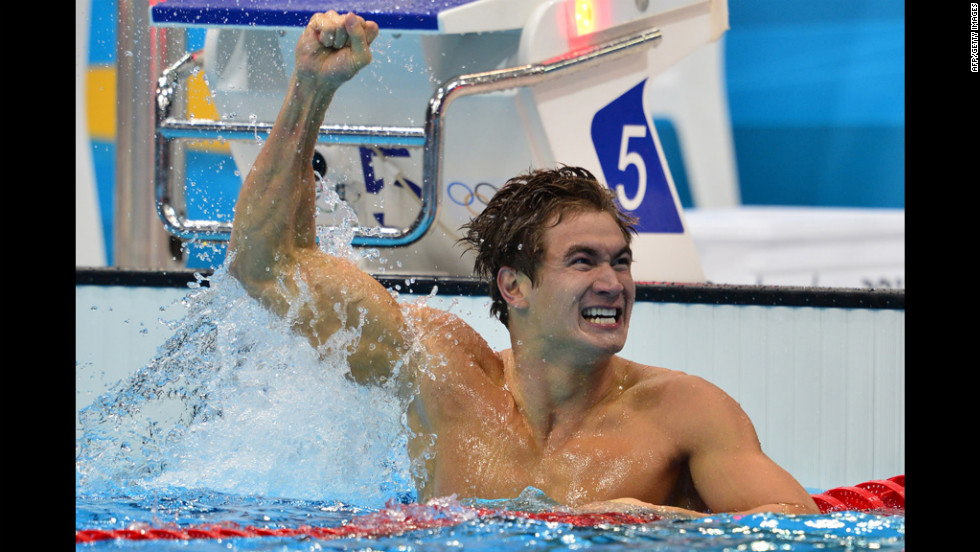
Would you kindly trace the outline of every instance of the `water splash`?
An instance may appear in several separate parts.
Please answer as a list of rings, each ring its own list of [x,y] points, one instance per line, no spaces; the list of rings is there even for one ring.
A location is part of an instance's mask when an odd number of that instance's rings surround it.
[[[350,379],[344,344],[359,337],[359,330],[339,334],[328,358],[290,330],[286,322],[263,308],[221,266],[204,285],[193,290],[185,297],[186,316],[173,325],[174,333],[161,347],[153,360],[116,385],[79,414],[83,434],[77,445],[76,471],[79,493],[126,493],[165,488],[204,488],[226,493],[307,499],[330,498],[368,506],[380,506],[393,499],[410,500],[415,497],[406,445],[409,436],[403,420],[407,398],[397,396],[392,388],[355,385]],[[319,231],[321,248],[334,255],[357,257],[350,243],[357,218],[330,188],[324,188],[324,201],[331,205],[340,224]]]

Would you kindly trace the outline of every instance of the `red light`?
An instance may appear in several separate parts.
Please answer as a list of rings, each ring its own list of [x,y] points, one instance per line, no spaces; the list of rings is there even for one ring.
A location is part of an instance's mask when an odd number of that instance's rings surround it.
[[[574,0],[574,19],[577,37],[593,33],[596,28],[596,14],[592,0]]]
[[[597,34],[611,27],[615,19],[609,0],[565,0],[562,5],[564,13],[564,31],[570,47],[575,49],[587,46],[596,38]]]

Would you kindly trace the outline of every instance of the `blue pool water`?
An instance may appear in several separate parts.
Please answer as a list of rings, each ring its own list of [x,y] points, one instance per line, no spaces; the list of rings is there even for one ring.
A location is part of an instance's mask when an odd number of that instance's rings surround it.
[[[403,551],[456,550],[487,551],[512,550],[627,550],[686,551],[785,550],[790,551],[903,550],[905,541],[905,516],[849,512],[799,517],[764,514],[741,516],[720,515],[698,520],[657,521],[645,524],[586,527],[527,519],[476,518],[448,527],[420,530],[377,538],[256,537],[215,539],[131,541],[111,540],[77,544],[75,549],[186,550],[269,550],[290,551],[323,550]],[[337,527],[375,511],[333,500],[276,499],[199,490],[171,490],[112,497],[78,495],[76,507],[76,530],[117,529],[128,527],[189,527],[221,523],[247,527]]]

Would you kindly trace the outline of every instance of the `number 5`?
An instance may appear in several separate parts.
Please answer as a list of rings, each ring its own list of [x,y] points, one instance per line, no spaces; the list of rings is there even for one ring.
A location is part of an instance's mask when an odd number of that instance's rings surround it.
[[[642,203],[645,195],[647,180],[646,166],[643,158],[640,153],[628,151],[630,138],[645,138],[647,129],[644,125],[624,125],[621,140],[618,165],[618,170],[623,171],[631,165],[635,166],[638,174],[638,186],[636,195],[632,199],[627,197],[622,182],[616,185],[617,196],[624,209],[632,211],[637,209]]]

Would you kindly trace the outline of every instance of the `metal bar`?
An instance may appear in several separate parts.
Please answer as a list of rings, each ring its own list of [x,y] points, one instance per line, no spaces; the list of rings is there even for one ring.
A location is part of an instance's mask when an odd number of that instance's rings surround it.
[[[158,130],[163,138],[172,140],[179,139],[212,140],[253,140],[268,137],[274,124],[266,123],[223,122],[210,120],[182,120],[168,119],[162,122]],[[322,125],[319,131],[318,143],[381,145],[394,144],[421,147],[425,145],[424,129],[419,127],[354,126],[341,125]]]
[[[154,112],[152,104],[153,82],[173,51],[185,51],[182,29],[154,29],[149,26],[149,4],[147,0],[119,0],[117,8],[117,39],[116,52],[118,80],[116,90],[117,107],[115,173],[115,190],[112,263],[119,267],[168,269],[182,265],[171,252],[171,237],[155,223],[152,190],[146,186],[146,180],[153,177],[154,163],[154,149],[151,139],[154,123]]]
[[[601,63],[607,63],[657,44],[663,37],[659,29],[651,29],[638,34],[556,56],[541,63],[460,76],[445,82],[431,97],[425,125],[427,139],[423,161],[423,191],[428,191],[432,196],[423,195],[423,208],[413,228],[402,240],[407,243],[417,240],[425,233],[437,216],[438,198],[435,192],[442,181],[443,136],[445,113],[452,101],[463,96],[532,86],[546,80],[564,76],[594,67]],[[426,209],[431,203],[432,209]]]
[[[184,171],[172,171],[177,149],[175,143],[162,137],[159,130],[163,121],[167,119],[175,108],[178,86],[181,80],[201,69],[203,58],[198,51],[186,54],[163,71],[157,82],[155,101],[154,165],[154,188],[157,215],[163,221],[165,229],[172,235],[182,239],[215,237],[212,239],[226,239],[230,234],[231,224],[217,221],[189,221],[183,215],[177,205],[183,205],[183,201],[175,202],[170,193],[173,184]]]
[[[188,53],[165,70],[158,82],[156,98],[156,169],[155,186],[157,213],[169,233],[182,239],[196,239],[204,241],[224,241],[230,237],[232,223],[219,221],[186,219],[177,206],[171,190],[180,184],[175,182],[173,165],[174,147],[178,140],[249,140],[264,139],[271,131],[273,125],[269,123],[251,123],[220,121],[205,119],[177,119],[171,116],[178,86],[188,76],[201,69],[203,57],[200,52]],[[319,132],[318,142],[373,145],[400,145],[422,147],[425,143],[424,129],[412,127],[361,126],[347,125],[322,125]],[[359,229],[360,234],[374,238],[388,239],[399,234],[397,230],[385,228],[372,229]]]
[[[319,142],[353,144],[398,144],[424,147],[423,166],[422,204],[418,218],[408,228],[357,228],[352,243],[357,246],[405,246],[421,239],[433,224],[438,214],[438,192],[442,177],[443,130],[446,111],[451,103],[459,97],[529,86],[599,65],[653,46],[661,39],[661,31],[655,29],[558,56],[537,64],[459,76],[446,82],[435,91],[429,102],[424,128],[371,126],[325,125],[320,128]],[[178,120],[170,117],[171,106],[167,100],[181,75],[199,68],[198,54],[190,54],[165,72],[159,83],[157,109],[157,188],[158,212],[169,232],[184,239],[225,240],[230,236],[231,222],[187,220],[180,217],[170,200],[169,146],[173,140],[198,139],[254,140],[271,132],[272,125],[267,123],[237,123],[207,120]]]

